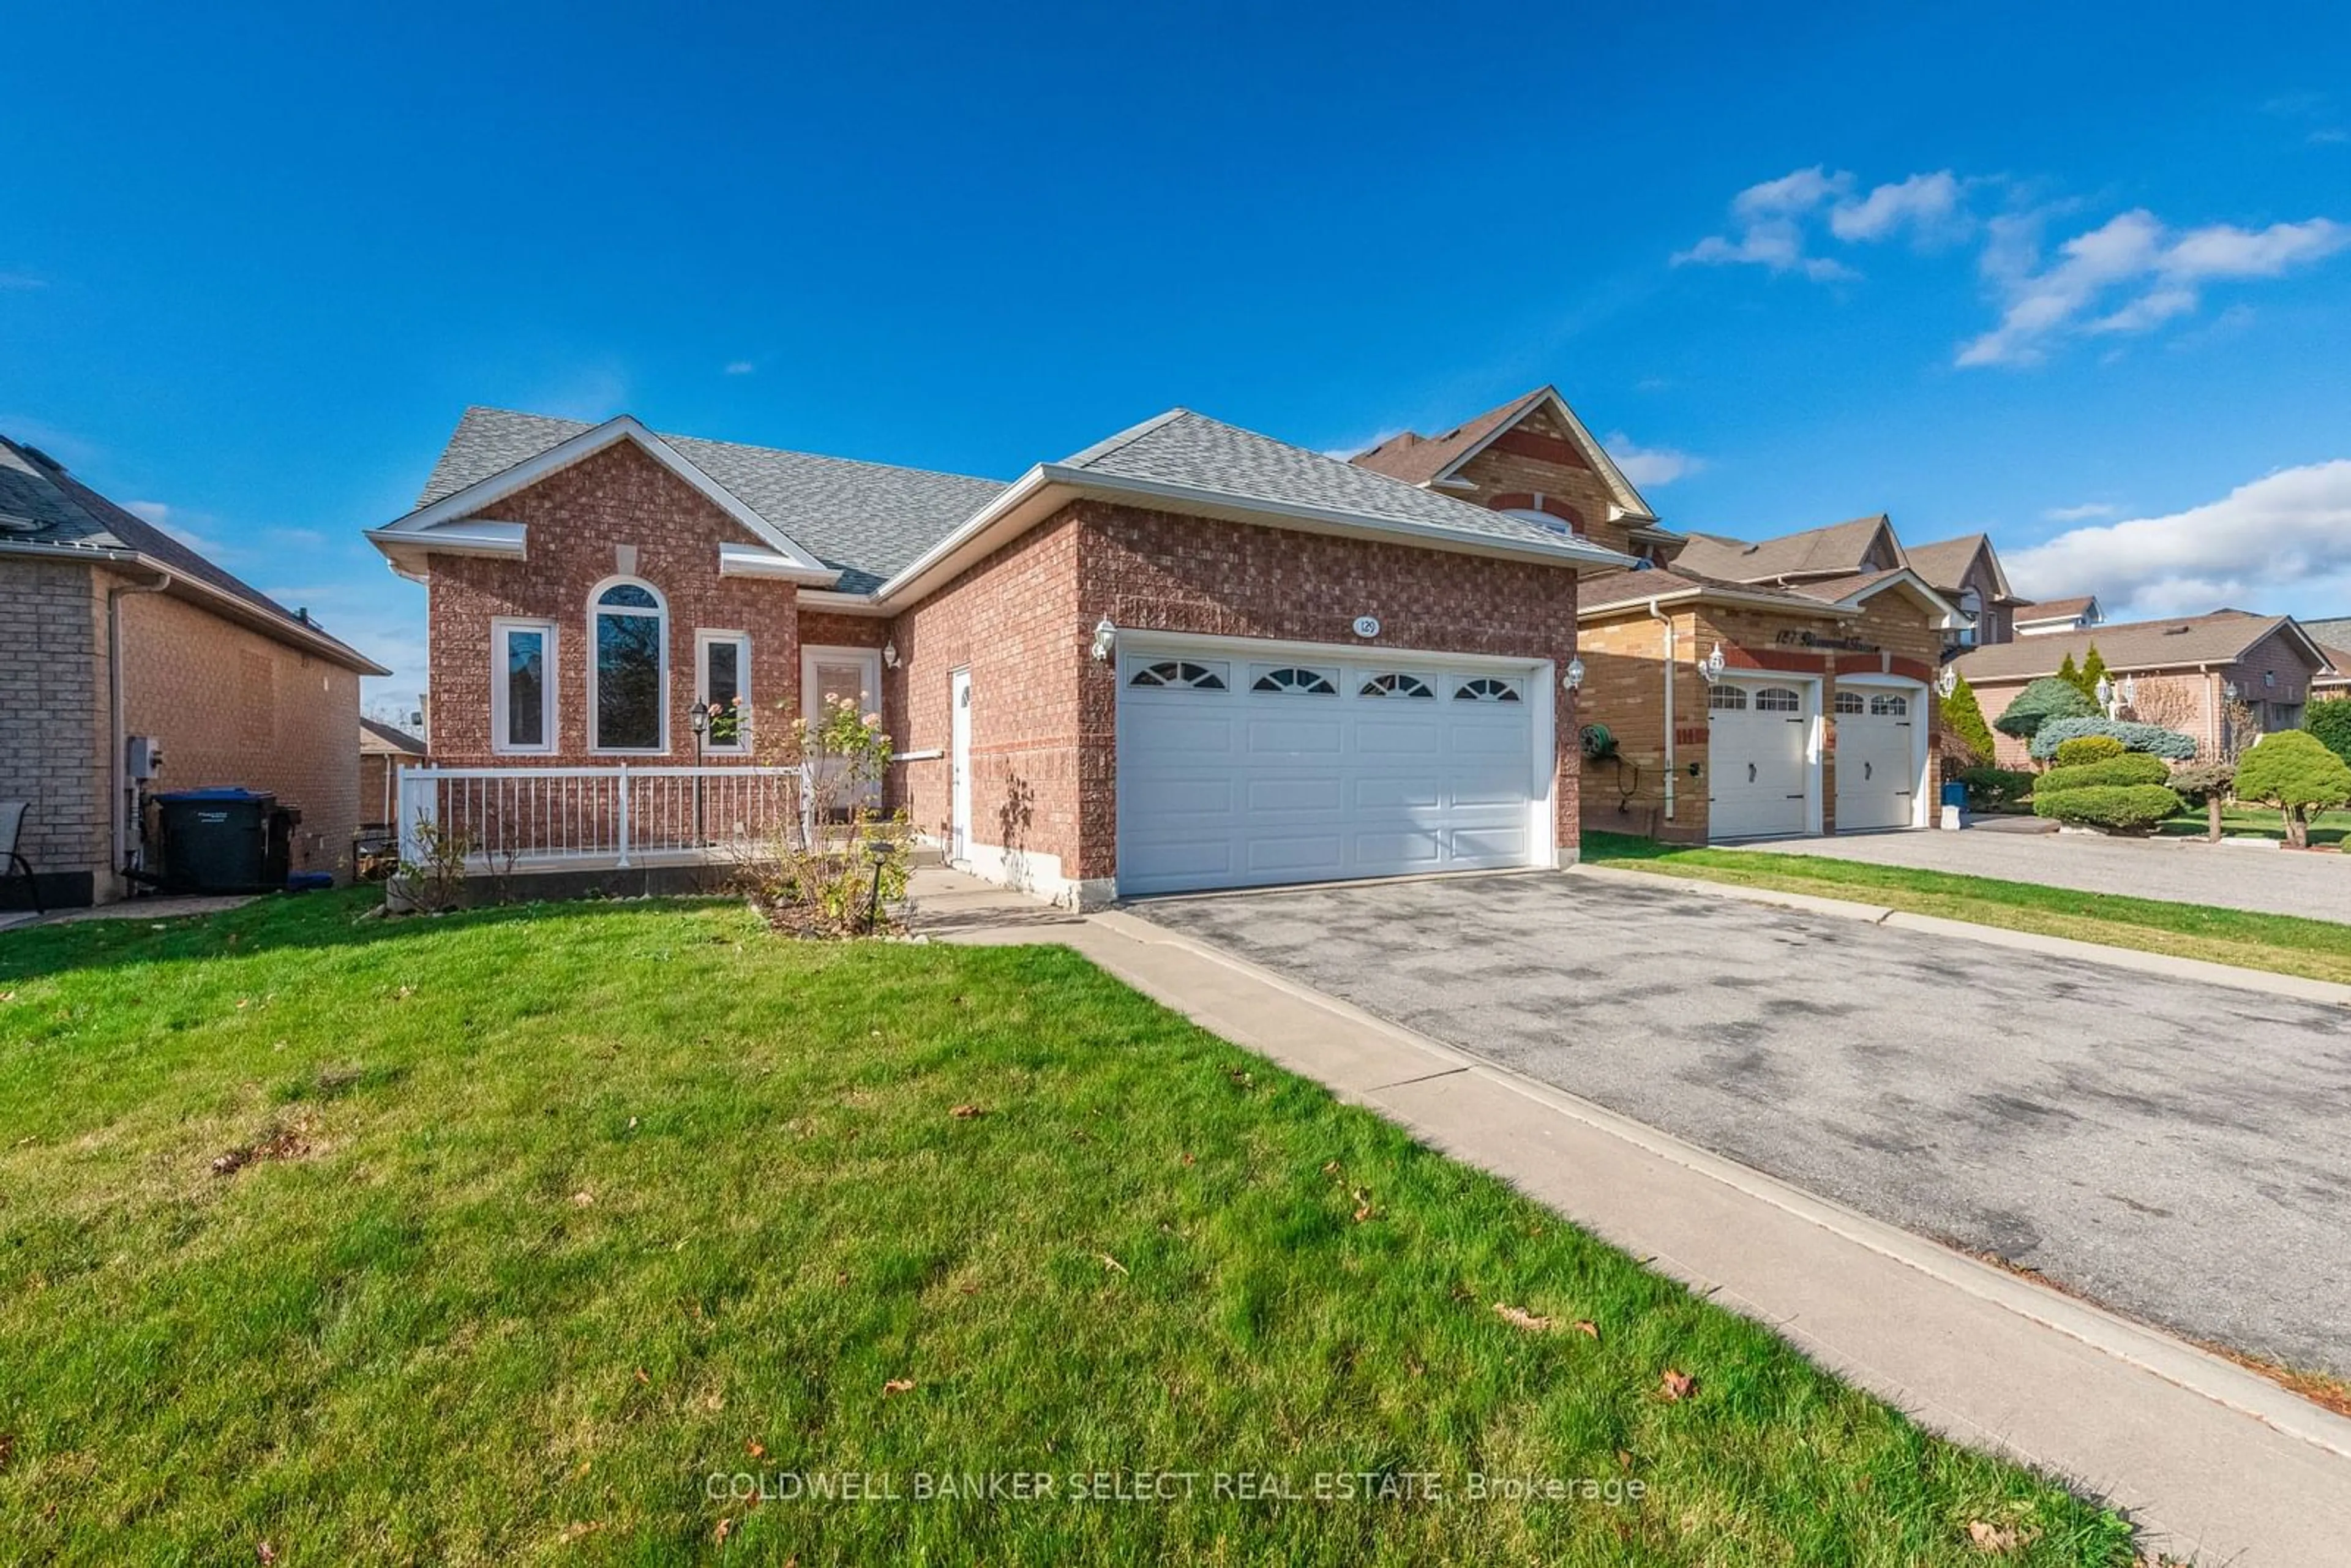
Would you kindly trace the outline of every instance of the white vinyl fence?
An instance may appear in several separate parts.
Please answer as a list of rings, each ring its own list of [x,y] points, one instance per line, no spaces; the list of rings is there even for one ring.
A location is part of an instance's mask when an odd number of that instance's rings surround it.
[[[809,796],[798,767],[620,767],[607,768],[413,768],[400,775],[398,821],[402,861],[423,862],[426,824],[465,840],[470,859],[498,866],[594,859],[628,868],[633,857],[658,855],[750,855],[787,832],[807,841]]]

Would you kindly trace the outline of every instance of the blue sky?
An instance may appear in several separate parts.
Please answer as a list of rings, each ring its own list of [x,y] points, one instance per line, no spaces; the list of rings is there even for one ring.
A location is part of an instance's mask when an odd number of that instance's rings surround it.
[[[1450,423],[1548,380],[1619,448],[1668,524],[1758,536],[1886,508],[1914,542],[1989,528],[2032,592],[2083,588],[2153,614],[2241,603],[2313,615],[2351,612],[2351,26],[2337,7],[2256,6],[2215,27],[2209,7],[1977,6],[1949,23],[1884,6],[1521,8],[719,6],[682,2],[655,11],[609,6],[46,7],[15,17],[0,134],[15,196],[0,226],[0,430],[37,443],[397,668],[371,701],[413,690],[423,677],[423,601],[358,536],[405,511],[464,404],[479,402],[592,419],[627,410],[659,429],[1006,477],[1176,403],[1326,450]]]

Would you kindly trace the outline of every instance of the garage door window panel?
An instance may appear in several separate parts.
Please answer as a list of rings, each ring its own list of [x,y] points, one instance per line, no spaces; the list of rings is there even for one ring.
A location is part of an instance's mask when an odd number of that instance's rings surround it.
[[[1794,690],[1782,687],[1766,687],[1755,693],[1753,702],[1754,709],[1759,712],[1800,713],[1802,707],[1802,696]]]
[[[1860,715],[1865,712],[1865,702],[1860,694],[1840,691],[1834,698],[1834,710],[1839,716]]]
[[[1130,686],[1175,690],[1223,691],[1227,689],[1226,666],[1221,664],[1179,660],[1154,662],[1136,668],[1130,677]]]
[[[1482,677],[1460,683],[1454,693],[1456,700],[1497,703],[1520,703],[1521,699],[1517,683],[1490,677]]]
[[[1426,681],[1413,674],[1402,673],[1382,673],[1370,675],[1362,685],[1358,695],[1368,698],[1395,697],[1411,699],[1434,699],[1435,692]]]
[[[1256,693],[1314,696],[1336,696],[1338,689],[1333,674],[1304,666],[1278,666],[1261,671],[1252,683],[1251,690]]]
[[[1708,708],[1715,711],[1745,711],[1749,706],[1747,694],[1743,688],[1716,685],[1708,694]]]

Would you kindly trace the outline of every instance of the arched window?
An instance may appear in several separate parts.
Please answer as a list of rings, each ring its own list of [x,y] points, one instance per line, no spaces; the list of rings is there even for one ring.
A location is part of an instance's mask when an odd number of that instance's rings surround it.
[[[591,748],[601,751],[660,753],[667,751],[666,611],[660,594],[649,585],[633,580],[617,580],[600,586],[590,600]]]
[[[1724,685],[1716,685],[1709,689],[1708,705],[1710,710],[1724,711],[1745,711],[1748,706],[1748,697],[1744,688]]]
[[[1877,716],[1906,717],[1908,712],[1908,701],[1907,697],[1899,695],[1881,695],[1870,697],[1869,707],[1872,715]]]
[[[1519,703],[1521,698],[1516,683],[1492,677],[1479,677],[1461,682],[1455,692],[1455,700],[1501,703]]]
[[[1389,673],[1372,675],[1362,684],[1358,695],[1362,697],[1433,698],[1435,693],[1425,681],[1409,674]]]
[[[1250,689],[1259,693],[1319,695],[1334,695],[1337,689],[1331,678],[1319,671],[1301,666],[1283,666],[1271,669],[1259,675]]]
[[[1130,686],[1213,691],[1226,690],[1222,664],[1213,665],[1178,660],[1166,660],[1135,668],[1130,678]]]
[[[1754,694],[1753,705],[1757,711],[1798,712],[1802,710],[1802,700],[1795,691],[1780,687],[1763,687]]]
[[[1838,691],[1834,701],[1834,711],[1839,715],[1860,715],[1865,711],[1864,697],[1860,694],[1847,691]]]

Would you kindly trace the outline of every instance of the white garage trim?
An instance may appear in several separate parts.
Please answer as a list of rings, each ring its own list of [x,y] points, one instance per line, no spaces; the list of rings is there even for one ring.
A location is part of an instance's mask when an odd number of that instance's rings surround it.
[[[1927,684],[1915,678],[1877,672],[1840,674],[1837,678],[1839,688],[1869,687],[1881,694],[1898,694],[1909,697],[1912,720],[1912,801],[1910,829],[1932,827],[1936,802],[1932,798],[1930,731],[1934,716],[1928,705],[1933,700]]]
[[[1805,704],[1803,737],[1804,821],[1802,832],[1817,837],[1824,831],[1823,784],[1825,736],[1822,675],[1799,672],[1740,669],[1734,674],[1726,672],[1715,685],[1739,687],[1750,693],[1763,687],[1795,687]],[[1707,765],[1710,774],[1715,765],[1710,737]],[[1717,838],[1710,810],[1708,831],[1709,842]],[[1711,777],[1707,780],[1709,798],[1714,791]],[[1708,728],[1713,728],[1710,708]]]
[[[1121,632],[1116,643],[1118,887],[1123,895],[1355,876],[1404,874],[1431,858],[1421,846],[1435,845],[1433,870],[1557,865],[1556,668],[1549,660],[1280,640],[1222,638],[1186,633]],[[1202,719],[1254,713],[1262,727],[1270,711],[1307,716],[1332,703],[1332,762],[1307,759],[1303,775],[1280,737],[1262,754],[1248,729],[1205,727],[1202,745],[1233,747],[1230,774],[1200,771],[1144,774],[1142,716],[1179,713],[1186,687],[1197,690]],[[1138,871],[1138,823],[1166,819],[1141,815],[1136,788],[1186,783],[1206,799],[1215,777],[1302,797],[1311,779],[1321,798],[1296,808],[1296,840],[1287,841],[1245,804],[1205,803],[1198,839],[1163,833],[1165,864]],[[1423,787],[1422,775],[1356,747],[1384,731],[1394,740],[1413,735],[1409,752],[1453,764],[1436,772],[1438,803],[1376,798],[1379,785]],[[1456,691],[1488,682],[1513,694],[1481,718]],[[1484,784],[1460,770],[1480,734],[1489,745]],[[1374,702],[1424,719],[1400,731],[1365,712]],[[1142,686],[1134,677],[1159,661],[1181,666]],[[1335,692],[1293,673],[1301,667],[1322,672]],[[1465,780],[1494,792],[1485,799],[1457,794]],[[1481,852],[1462,849],[1482,831],[1491,847]],[[1287,851],[1301,875],[1293,877],[1273,858]],[[1506,763],[1522,743],[1524,774]],[[1376,853],[1384,830],[1395,841],[1387,854]],[[1177,863],[1187,851],[1197,854],[1196,872]],[[1204,685],[1200,670],[1212,670],[1222,685]]]

